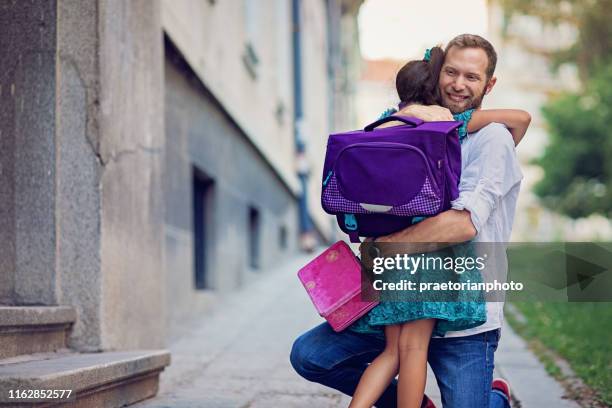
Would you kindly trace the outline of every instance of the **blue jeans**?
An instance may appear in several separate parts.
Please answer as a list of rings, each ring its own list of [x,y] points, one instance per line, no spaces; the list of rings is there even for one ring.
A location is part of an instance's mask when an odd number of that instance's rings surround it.
[[[432,338],[429,346],[428,361],[436,377],[441,393],[443,407],[456,408],[509,408],[510,406],[504,394],[496,391],[491,391],[494,362],[494,353],[497,347],[501,330],[498,329],[470,336],[449,338]],[[363,373],[367,366],[385,347],[384,335],[359,333],[348,330],[337,333],[325,322],[304,333],[295,340],[290,355],[290,361],[296,372],[306,379],[332,388],[352,396]],[[397,408],[397,379],[393,381],[374,406],[381,408]]]

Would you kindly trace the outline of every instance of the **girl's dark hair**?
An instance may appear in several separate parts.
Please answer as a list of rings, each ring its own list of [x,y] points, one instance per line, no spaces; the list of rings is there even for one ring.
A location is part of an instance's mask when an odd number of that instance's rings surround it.
[[[430,57],[429,61],[421,60],[415,60],[407,62],[398,72],[396,78],[396,87],[400,101],[400,108],[411,103],[416,103],[428,105],[439,104],[439,100],[438,81],[441,68],[444,61],[444,52],[441,47],[437,46],[430,49]]]

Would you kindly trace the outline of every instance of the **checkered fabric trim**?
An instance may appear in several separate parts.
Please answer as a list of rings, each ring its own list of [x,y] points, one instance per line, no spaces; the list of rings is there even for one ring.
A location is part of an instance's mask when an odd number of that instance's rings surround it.
[[[427,176],[420,192],[409,202],[400,206],[395,206],[385,213],[400,216],[410,216],[429,215],[436,214],[440,207],[442,199],[436,193],[432,187],[429,177]],[[323,192],[323,207],[327,212],[332,213],[374,214],[375,212],[369,211],[360,206],[358,202],[351,201],[343,197],[339,190],[336,175],[332,174]]]

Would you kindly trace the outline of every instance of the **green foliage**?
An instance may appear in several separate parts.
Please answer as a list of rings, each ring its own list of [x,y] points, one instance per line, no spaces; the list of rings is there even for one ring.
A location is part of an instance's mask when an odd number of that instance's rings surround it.
[[[612,140],[611,136],[612,114],[612,64],[601,67],[587,83],[584,91],[577,93],[566,93],[550,102],[541,109],[550,129],[550,142],[543,155],[535,162],[543,168],[545,176],[535,187],[536,194],[541,197],[546,206],[575,218],[587,216],[593,213],[599,213],[605,216],[612,216]]]
[[[594,213],[599,213],[605,216],[612,216],[612,138],[612,38],[612,0],[500,0],[508,19],[517,14],[535,16],[545,24],[567,24],[577,29],[576,42],[568,47],[549,54],[551,67],[555,68],[564,63],[571,63],[577,66],[583,87],[578,93],[563,93],[543,106],[542,112],[550,130],[550,142],[543,156],[535,162],[544,169],[544,178],[536,186],[535,191],[545,206],[574,218],[584,217]]]

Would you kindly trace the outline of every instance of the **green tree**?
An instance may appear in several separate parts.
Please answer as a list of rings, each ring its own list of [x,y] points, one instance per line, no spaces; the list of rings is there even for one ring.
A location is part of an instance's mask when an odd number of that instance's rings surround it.
[[[551,101],[543,107],[543,113],[550,130],[549,144],[545,150],[543,156],[535,162],[544,169],[545,177],[535,186],[535,192],[547,207],[576,218],[598,213],[607,216],[612,216],[612,138],[610,137],[612,120],[612,63],[598,70],[587,82],[584,91],[577,93],[567,93]]]
[[[558,68],[561,64],[570,63],[577,66],[582,85],[579,92],[564,92],[552,97],[541,109],[550,130],[549,144],[540,158],[535,161],[544,171],[544,178],[535,186],[535,191],[545,206],[574,218],[583,217],[595,213],[612,217],[612,23],[612,0],[597,1],[593,0],[500,0],[509,22],[514,14],[537,16],[545,24],[570,24],[577,29],[576,41],[570,47],[549,52],[551,68]]]

